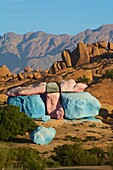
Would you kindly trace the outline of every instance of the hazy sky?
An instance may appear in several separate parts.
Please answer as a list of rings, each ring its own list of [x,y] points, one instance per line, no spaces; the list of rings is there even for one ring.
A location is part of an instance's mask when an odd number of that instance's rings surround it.
[[[13,32],[17,33],[22,34],[32,31],[34,32],[39,31],[43,31],[49,33],[60,34],[65,33],[69,34],[74,35],[89,28],[90,29],[94,29],[104,24],[113,24],[113,0],[0,0],[0,35],[2,35],[7,32]]]

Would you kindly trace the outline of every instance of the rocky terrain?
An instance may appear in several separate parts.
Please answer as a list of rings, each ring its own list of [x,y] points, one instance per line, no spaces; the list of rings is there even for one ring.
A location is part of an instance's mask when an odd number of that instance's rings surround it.
[[[24,86],[35,83],[44,82],[50,82],[54,81],[57,82],[61,82],[62,80],[66,80],[73,79],[77,82],[84,81],[88,86],[85,91],[89,92],[98,99],[101,104],[100,114],[96,117],[104,123],[88,122],[80,122],[60,120],[52,120],[48,122],[43,123],[42,121],[36,121],[38,125],[51,126],[55,128],[57,132],[56,136],[53,140],[49,145],[41,146],[32,143],[29,137],[29,133],[24,136],[19,136],[15,141],[15,145],[20,145],[30,146],[37,149],[42,153],[46,155],[50,155],[53,148],[60,145],[67,143],[73,143],[78,140],[80,140],[84,143],[84,147],[88,148],[93,146],[106,147],[109,143],[113,143],[113,92],[112,88],[113,80],[112,78],[103,78],[103,74],[105,74],[107,70],[113,69],[113,44],[110,42],[100,41],[102,42],[98,42],[91,44],[85,44],[82,42],[78,43],[77,47],[72,50],[72,52],[68,50],[64,50],[61,55],[62,57],[62,61],[58,61],[53,64],[49,70],[42,71],[40,70],[34,70],[29,67],[25,67],[23,72],[17,74],[15,73],[11,73],[9,69],[4,65],[0,67],[0,104],[2,105],[6,104],[7,98],[6,91],[13,87],[20,86]]]
[[[103,25],[100,27],[96,29],[92,30],[88,29],[73,36],[65,34],[59,35],[48,34],[43,32],[38,31],[34,33],[35,32],[30,32],[23,35],[19,35],[19,34],[9,32],[0,37],[0,65],[5,65],[13,72],[18,72],[22,71],[24,67],[29,66],[33,69],[33,70],[38,68],[39,69],[44,70],[50,68],[51,65],[56,61],[61,60],[61,53],[65,50],[63,49],[68,49],[73,52],[73,55],[77,51],[73,51],[76,47],[78,43],[82,41],[86,44],[96,43],[96,42],[100,41],[113,42],[113,24],[109,24],[107,25]],[[102,53],[102,51],[98,52],[96,45],[93,52],[94,56],[96,52],[98,55]],[[88,51],[90,54],[90,46],[88,46]],[[65,67],[64,65],[61,67]]]

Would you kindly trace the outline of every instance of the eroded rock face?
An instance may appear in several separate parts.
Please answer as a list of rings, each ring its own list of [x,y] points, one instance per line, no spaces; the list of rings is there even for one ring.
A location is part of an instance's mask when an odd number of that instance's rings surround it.
[[[77,47],[74,51],[73,49],[72,56],[72,64],[73,66],[77,66],[81,65],[85,63],[87,63],[91,60],[90,59],[86,46],[83,42],[79,42],[81,43],[78,43]]]
[[[56,133],[56,130],[55,129],[51,127],[47,128],[42,126],[38,126],[40,127],[37,127],[35,131],[30,134],[30,136],[33,142],[40,145],[44,145],[50,143],[54,137]]]
[[[6,77],[6,76],[11,74],[10,70],[4,65],[0,66],[0,77]]]
[[[8,104],[15,105],[20,107],[20,111],[26,113],[29,117],[34,118],[36,119],[41,118],[45,115],[45,105],[43,101],[40,96],[41,95],[33,95],[31,96],[19,96],[11,97],[13,96],[8,97]]]
[[[48,72],[50,74],[54,74],[58,72],[59,70],[67,68],[66,67],[66,63],[62,61],[58,61],[54,63],[51,67]]]
[[[79,93],[61,93],[62,99],[62,105],[64,109],[65,113],[65,118],[70,119],[75,119],[88,117],[95,116],[99,114],[100,104],[98,100],[90,94],[86,92],[83,92]]]
[[[46,97],[46,104],[47,110],[47,114],[50,115],[51,118],[56,119],[61,119],[59,120],[63,119],[64,113],[63,107],[62,107],[60,99],[60,93],[48,93]]]
[[[67,67],[68,67],[72,66],[71,59],[71,52],[68,50],[64,50],[61,55],[62,57],[63,62],[65,63]]]

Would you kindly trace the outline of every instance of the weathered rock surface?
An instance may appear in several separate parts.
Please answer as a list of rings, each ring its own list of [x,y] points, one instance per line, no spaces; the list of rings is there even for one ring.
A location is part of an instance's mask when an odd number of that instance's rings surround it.
[[[64,111],[61,105],[60,97],[60,93],[48,93],[46,97],[46,104],[48,116],[49,114],[51,118],[58,119],[63,119],[64,113]]]
[[[62,99],[62,105],[64,109],[65,114],[65,118],[70,119],[75,119],[87,117],[95,116],[99,114],[100,104],[98,100],[90,94],[86,92],[83,92],[79,93],[61,93]]]
[[[61,55],[62,57],[63,62],[65,63],[67,67],[68,67],[72,66],[71,57],[71,52],[68,50],[64,50]]]
[[[19,86],[20,87],[12,88],[12,89],[7,91],[7,95],[12,96],[19,96],[23,95],[28,96],[32,95],[37,94],[45,93],[46,89],[46,82],[42,82],[38,84],[34,84],[27,86],[23,87]]]
[[[41,95],[33,95],[31,96],[22,96],[8,97],[8,104],[10,104],[15,105],[20,107],[20,111],[21,111],[27,114],[29,117],[34,118],[36,119],[41,118],[45,115],[45,105],[43,101],[40,96]]]
[[[72,60],[72,66],[77,66],[81,65],[85,63],[88,63],[90,61],[90,57],[87,50],[86,46],[83,42],[79,42],[81,43],[78,43],[77,48],[74,50],[73,51],[71,56]]]
[[[34,70],[30,67],[28,66],[24,68],[24,71],[27,72],[32,72]]]
[[[38,126],[40,127],[37,127],[35,131],[30,134],[30,136],[33,142],[40,145],[44,145],[50,143],[55,136],[56,132],[57,131],[53,128],[49,127],[47,128],[42,126]]]

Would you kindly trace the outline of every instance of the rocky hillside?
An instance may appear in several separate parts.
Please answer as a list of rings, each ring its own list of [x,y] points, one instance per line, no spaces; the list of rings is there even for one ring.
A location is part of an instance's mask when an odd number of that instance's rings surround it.
[[[82,41],[86,44],[89,44],[94,43],[100,41],[113,42],[113,24],[108,24],[110,25],[104,25],[94,30],[92,30],[88,29],[73,36],[67,35],[68,34],[58,35],[48,34],[43,32],[37,31],[39,32],[30,32],[26,34],[22,35],[17,34],[13,33],[7,33],[2,36],[0,36],[0,65],[6,65],[11,71],[16,72],[22,71],[24,67],[28,66],[28,65],[34,69],[38,68],[39,69],[45,69],[50,68],[51,65],[56,61],[61,60],[61,54],[64,49],[68,49],[71,51],[76,48],[77,44]]]

